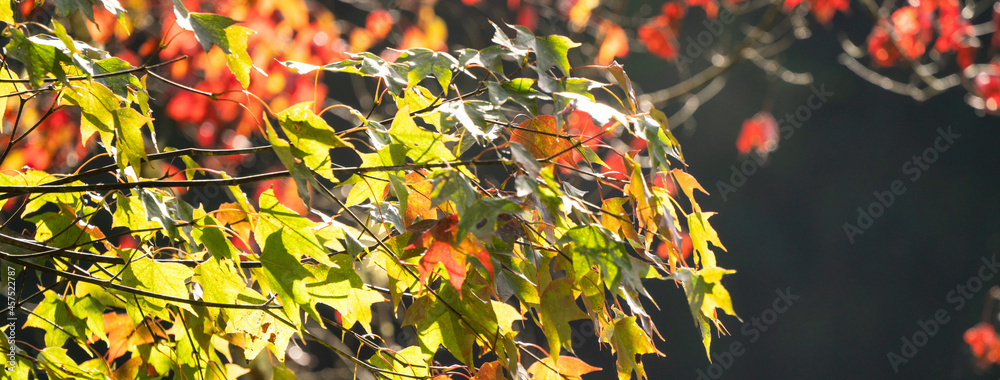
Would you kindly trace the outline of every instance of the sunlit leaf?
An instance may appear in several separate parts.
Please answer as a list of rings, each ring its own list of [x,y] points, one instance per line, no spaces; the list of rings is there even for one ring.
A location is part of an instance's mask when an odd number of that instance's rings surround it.
[[[573,352],[571,343],[572,329],[569,323],[570,321],[590,318],[576,304],[576,295],[573,289],[573,283],[571,279],[565,278],[551,281],[541,293],[540,308],[540,316],[542,327],[549,344],[550,353],[558,354],[563,347]],[[554,362],[558,358],[553,358]]]
[[[532,364],[528,369],[528,373],[533,375],[533,380],[582,380],[582,375],[592,372],[601,370],[601,368],[592,366],[575,357],[569,356],[559,356],[558,361],[551,357],[545,358]]]

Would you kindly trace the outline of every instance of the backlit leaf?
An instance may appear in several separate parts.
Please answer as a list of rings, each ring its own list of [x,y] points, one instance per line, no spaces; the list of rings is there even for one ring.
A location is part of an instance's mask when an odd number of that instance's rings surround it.
[[[541,293],[540,310],[540,317],[543,331],[549,343],[550,353],[558,354],[563,347],[572,352],[572,329],[569,323],[570,321],[590,318],[576,304],[576,294],[573,288],[572,278],[564,278],[551,281]],[[556,361],[557,357],[552,359]]]
[[[306,265],[305,269],[312,274],[312,278],[306,281],[306,288],[310,296],[317,302],[326,304],[338,310],[342,318],[344,327],[351,328],[356,322],[360,322],[362,327],[371,334],[372,322],[371,308],[373,303],[388,301],[380,292],[368,288],[356,273],[353,264],[353,259],[349,255],[340,254],[332,256],[332,261],[339,267],[324,267],[313,265]]]
[[[632,378],[633,371],[639,380],[645,379],[646,375],[640,355],[655,353],[661,355],[655,348],[651,339],[636,322],[635,316],[617,318],[604,334],[610,336],[610,343],[617,357],[616,366],[619,380],[627,380]]]
[[[528,369],[528,373],[533,375],[533,380],[582,380],[582,375],[592,372],[601,370],[601,368],[592,366],[575,357],[569,356],[559,356],[558,361],[550,357],[541,360],[532,364]],[[553,368],[559,371],[553,371]]]

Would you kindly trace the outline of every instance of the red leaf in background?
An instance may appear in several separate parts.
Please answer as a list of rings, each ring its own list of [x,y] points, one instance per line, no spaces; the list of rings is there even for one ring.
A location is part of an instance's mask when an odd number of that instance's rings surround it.
[[[688,5],[693,7],[695,6],[702,7],[706,13],[709,19],[713,20],[717,17],[718,13],[718,6],[714,0],[685,0]]]
[[[196,142],[202,147],[210,147],[215,145],[216,138],[218,127],[215,123],[205,121],[198,125],[197,131]]]
[[[668,172],[660,172],[653,176],[652,182],[654,187],[661,188],[667,191],[671,195],[677,194],[677,189],[675,184],[673,180],[671,180]]]
[[[182,181],[186,179],[186,177],[182,171],[177,167],[168,163],[160,163],[158,166],[159,176],[165,180],[176,181]],[[187,187],[170,187],[177,196],[183,195],[187,191]]]
[[[939,8],[938,16],[939,32],[939,36],[934,46],[935,50],[942,53],[968,47],[972,45],[971,41],[975,39],[975,32],[972,26],[966,19],[962,17],[960,8],[956,0],[941,1]]]
[[[195,122],[203,121],[206,117],[208,108],[209,101],[207,97],[186,91],[180,91],[171,98],[167,106],[166,113],[173,119],[178,121]]]
[[[676,30],[679,25],[675,25],[685,16],[686,10],[682,4],[675,2],[668,2],[661,7],[661,14],[658,21],[659,22],[665,25],[669,25]]]
[[[970,347],[973,353],[978,360],[978,365],[982,368],[987,368],[990,364],[1000,362],[1000,342],[992,325],[985,323],[981,323],[966,331],[963,336],[964,340]]]
[[[895,33],[898,38],[897,44],[900,51],[907,59],[912,60],[916,59],[924,53],[926,49],[925,42],[925,37],[921,36],[921,31],[917,9],[911,6],[905,6],[895,11],[892,16],[892,21]]]
[[[989,112],[995,114],[1000,108],[1000,64],[994,63],[989,66],[989,70],[977,74],[974,79],[973,83],[979,96],[983,99],[985,109]]]
[[[887,67],[895,65],[900,56],[899,51],[893,43],[888,33],[878,24],[873,29],[867,41],[868,47],[868,53],[872,58],[874,63],[878,66]]]
[[[28,143],[20,150],[25,165],[33,169],[42,170],[47,170],[51,162],[52,155],[43,148],[44,140],[35,138],[36,139],[29,139]]]
[[[769,112],[762,111],[755,115],[750,119],[744,121],[736,143],[737,148],[741,154],[748,154],[751,150],[755,150],[757,154],[763,157],[776,149],[778,145],[779,137],[777,122]]]
[[[628,180],[629,176],[627,174],[626,168],[622,156],[616,152],[612,151],[607,153],[603,159],[603,160],[609,167],[602,167],[602,174],[610,178],[621,180]]]
[[[849,0],[808,0],[807,2],[814,16],[819,23],[826,24],[831,20],[837,11],[847,12],[849,8]],[[802,0],[789,0],[784,3],[784,11],[791,11],[804,1]]]
[[[964,70],[973,64],[977,50],[977,48],[975,47],[968,46],[959,48],[956,57],[956,61],[961,69]]]
[[[669,28],[647,25],[643,25],[638,28],[638,35],[639,39],[647,48],[650,52],[659,57],[671,60],[676,58],[677,54],[677,44],[676,35]]]
[[[590,114],[584,111],[578,110],[574,110],[565,117],[566,129],[569,135],[578,136],[579,141],[586,141],[581,145],[588,147],[593,147],[599,145],[602,139],[598,138],[591,139],[592,137],[600,135],[604,130],[594,124]]]
[[[393,20],[391,14],[385,10],[376,10],[370,13],[369,13],[366,19],[366,29],[376,39],[381,40],[391,31],[393,24]]]
[[[480,0],[462,0],[462,3],[466,5],[473,5],[477,4],[482,1]]]
[[[638,28],[638,38],[645,45],[649,51],[655,55],[665,59],[674,59],[677,55],[677,36],[679,31],[680,23],[686,12],[684,7],[681,3],[673,2],[667,2],[661,9],[661,14],[649,22],[643,25]]]
[[[823,24],[827,24],[833,17],[835,15],[836,11],[847,12],[849,8],[849,0],[810,0],[812,12],[817,21]]]
[[[515,24],[523,26],[530,30],[534,31],[537,25],[538,16],[537,14],[537,10],[534,5],[530,4],[526,4],[520,8],[517,14]]]
[[[625,57],[629,54],[628,38],[624,30],[619,26],[611,21],[605,20],[600,25],[601,35],[603,35],[603,40],[600,46],[598,55],[595,60],[595,64],[600,65],[609,65],[613,61],[615,57]]]
[[[0,209],[5,212],[10,212],[19,207],[20,204],[23,200],[23,196],[18,196],[7,200]]]
[[[690,236],[686,231],[679,231],[682,238],[682,243],[679,251],[680,255],[680,260],[683,261],[690,257],[693,247]],[[668,260],[669,258],[672,245],[669,241],[664,241],[657,247],[656,254],[661,260]]]
[[[88,22],[86,25],[91,37],[97,42],[103,44],[107,43],[108,39],[114,35],[117,27],[118,26],[116,17],[105,9],[96,9],[93,13],[95,22],[93,23]]]
[[[122,249],[138,248],[138,243],[134,237],[130,234],[126,235],[119,236],[118,243],[118,249]]]

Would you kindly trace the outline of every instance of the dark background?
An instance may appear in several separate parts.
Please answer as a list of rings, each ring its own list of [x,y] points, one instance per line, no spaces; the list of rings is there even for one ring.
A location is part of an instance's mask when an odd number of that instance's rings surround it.
[[[870,25],[855,15],[846,20],[840,14],[831,27],[813,27],[813,37],[795,44],[782,58],[787,68],[813,73],[815,86],[823,85],[835,94],[788,139],[784,139],[762,167],[724,200],[716,182],[729,183],[732,169],[750,158],[741,157],[734,146],[741,122],[773,102],[772,112],[779,120],[807,102],[809,87],[776,82],[750,63],[743,63],[731,72],[726,89],[696,112],[697,127],[674,126],[691,172],[712,195],[700,197],[702,208],[720,213],[711,220],[729,252],[717,252],[720,266],[738,271],[724,280],[738,314],[747,322],[773,306],[779,288],[801,297],[752,343],[735,318],[721,317],[732,335],[713,340],[712,353],[728,353],[731,342],[740,342],[745,352],[730,363],[719,378],[739,379],[796,378],[924,378],[928,379],[997,378],[998,371],[980,371],[962,333],[982,321],[990,286],[1000,283],[1000,276],[992,278],[961,308],[947,295],[976,275],[983,261],[1000,252],[1000,219],[998,211],[1000,118],[979,115],[962,100],[967,91],[958,87],[922,103],[871,85],[835,61],[840,50],[836,35],[851,23],[854,42],[862,43]],[[662,310],[649,307],[666,342],[657,344],[666,357],[646,356],[645,365],[649,378],[695,379],[699,369],[708,374],[709,366],[681,290],[671,282],[647,284]],[[902,180],[907,190],[852,244],[842,228],[845,222],[857,225],[858,209],[876,201],[873,191],[886,192],[894,180]],[[931,320],[943,308],[948,320],[895,374],[887,354],[901,354],[903,340],[922,330],[917,321]],[[932,147],[940,127],[961,135],[915,182],[902,169],[904,162]],[[625,63],[634,80],[653,90],[677,83],[655,73],[674,69],[661,61],[634,59]],[[595,342],[587,342],[577,353],[605,371],[590,378],[614,378],[614,362],[606,347],[600,353]]]

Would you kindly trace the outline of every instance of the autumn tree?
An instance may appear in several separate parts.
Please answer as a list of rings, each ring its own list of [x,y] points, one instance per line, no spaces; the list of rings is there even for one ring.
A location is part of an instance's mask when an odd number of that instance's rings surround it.
[[[24,319],[5,328],[6,378],[235,378],[249,371],[250,362],[267,363],[273,378],[296,377],[283,363],[302,345],[321,345],[343,358],[353,370],[382,378],[477,377],[576,377],[596,369],[572,356],[570,321],[589,319],[616,356],[619,377],[645,377],[641,356],[655,353],[656,329],[644,309],[645,279],[670,279],[684,287],[707,353],[718,310],[735,315],[720,278],[730,271],[717,266],[712,246],[723,247],[694,195],[703,188],[684,169],[683,155],[662,111],[640,108],[632,82],[620,64],[572,67],[567,53],[580,45],[561,35],[537,35],[524,26],[491,24],[489,46],[449,51],[440,35],[446,26],[423,4],[399,48],[376,54],[363,51],[387,37],[396,21],[390,12],[373,11],[349,33],[350,49],[334,50],[338,27],[329,11],[309,12],[318,5],[293,2],[230,4],[204,10],[192,2],[118,4],[106,2],[2,3],[6,41],[2,79],[7,136],[0,190],[7,216],[0,243],[9,292],[6,313]],[[327,96],[321,72],[366,92],[353,105]],[[521,340],[518,331],[536,325],[545,335],[539,342]],[[396,342],[390,333],[398,327],[415,331],[414,343]],[[341,337],[338,344],[319,336],[312,326]],[[693,245],[693,258],[683,249],[685,238]]]
[[[351,372],[381,378],[575,378],[597,369],[572,356],[570,321],[591,320],[601,343],[611,348],[619,378],[645,378],[642,355],[657,354],[647,280],[682,287],[707,355],[713,335],[725,332],[717,311],[735,316],[714,250],[725,249],[694,194],[705,191],[689,173],[671,128],[689,121],[699,105],[724,90],[728,72],[738,64],[754,64],[770,79],[803,86],[812,76],[785,68],[780,54],[796,40],[809,38],[811,25],[829,26],[837,16],[873,25],[866,40],[843,37],[841,63],[872,83],[920,101],[955,87],[963,87],[971,107],[995,115],[1000,101],[1000,67],[995,60],[1000,12],[994,4],[944,0],[907,3],[833,0],[552,1],[224,1],[2,1],[0,5],[4,48],[0,84],[3,118],[0,255],[10,300],[3,310],[18,320],[5,328],[6,378],[231,378],[252,371],[293,379],[296,358],[318,346],[341,357]],[[777,123],[766,110],[748,119],[736,140],[740,152],[764,156],[778,145]],[[665,88],[646,88],[615,61],[638,55],[658,60],[675,84]]]

